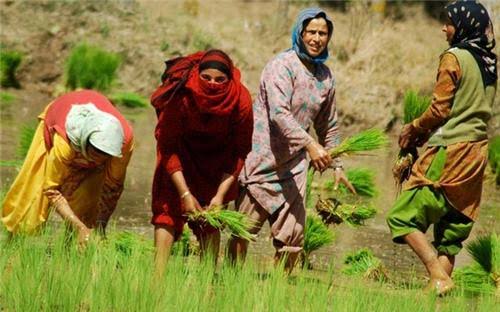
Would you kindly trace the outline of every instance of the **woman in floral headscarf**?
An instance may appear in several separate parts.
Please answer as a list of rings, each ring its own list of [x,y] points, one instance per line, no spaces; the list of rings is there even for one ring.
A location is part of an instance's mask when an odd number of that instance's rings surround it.
[[[155,239],[157,267],[160,275],[168,258],[172,244],[181,234],[188,214],[196,210],[205,209],[225,204],[237,197],[237,177],[250,150],[253,124],[251,98],[249,92],[240,81],[240,73],[227,54],[219,50],[208,50],[168,61],[162,84],[151,97],[158,116],[158,121],[155,133],[157,141],[157,164],[153,183],[152,204],[153,214],[152,223],[155,227]],[[218,253],[220,237],[219,231],[212,227],[194,222],[189,223],[201,244],[203,255],[210,246],[215,258]]]
[[[289,271],[293,268],[298,254],[302,250],[305,219],[304,198],[308,165],[307,154],[316,170],[323,171],[330,167],[334,167],[337,184],[340,180],[352,188],[345,177],[340,160],[331,158],[327,150],[335,146],[339,141],[334,79],[328,67],[322,63],[329,57],[327,46],[333,34],[333,22],[322,9],[310,8],[300,12],[292,32],[292,48],[279,54],[268,63],[262,72],[259,94],[254,104],[254,129],[252,150],[247,159],[240,178],[242,186],[237,205],[239,211],[246,214],[257,223],[252,232],[257,233],[267,219],[270,223],[276,251],[275,260],[286,259],[286,267]],[[245,256],[248,242],[237,238],[231,238],[229,248],[232,259]],[[315,127],[318,138],[318,143],[308,132],[311,125]]]
[[[58,98],[48,105],[44,112],[39,116],[40,122],[21,170],[6,196],[2,211],[2,221],[10,233],[30,233],[36,231],[47,220],[50,205],[77,231],[80,244],[88,240],[92,227],[104,230],[122,192],[126,169],[133,150],[133,134],[131,128],[124,118],[108,99],[99,93],[91,90],[83,90],[68,93]]]
[[[399,139],[400,148],[410,148],[427,141],[428,147],[413,166],[411,174],[403,192],[388,215],[387,220],[395,243],[408,243],[422,261],[430,275],[429,289],[435,290],[439,295],[447,292],[454,286],[451,278],[456,254],[461,250],[463,241],[467,238],[478,215],[482,188],[483,175],[487,161],[487,123],[490,118],[496,89],[497,79],[496,55],[492,51],[495,45],[491,21],[484,6],[474,1],[457,1],[445,7],[448,20],[442,29],[450,46],[441,56],[432,104],[423,115],[410,124],[405,125]],[[434,223],[434,245],[438,252],[437,256],[423,233]]]

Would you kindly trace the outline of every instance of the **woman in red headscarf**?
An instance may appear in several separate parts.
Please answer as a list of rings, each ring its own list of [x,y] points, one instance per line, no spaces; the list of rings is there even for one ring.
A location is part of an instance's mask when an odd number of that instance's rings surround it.
[[[240,73],[226,54],[219,50],[208,50],[168,61],[162,84],[153,94],[151,101],[157,112],[158,122],[155,132],[157,143],[157,165],[153,181],[152,202],[153,217],[151,222],[155,227],[155,239],[157,267],[161,272],[169,255],[172,244],[181,235],[186,219],[186,215],[194,211],[228,203],[237,197],[237,178],[247,155],[251,148],[251,140],[253,125],[252,104],[249,92],[240,81]],[[200,242],[203,255],[209,245],[216,257],[219,248],[220,234],[217,230],[208,226],[190,222],[190,226]]]

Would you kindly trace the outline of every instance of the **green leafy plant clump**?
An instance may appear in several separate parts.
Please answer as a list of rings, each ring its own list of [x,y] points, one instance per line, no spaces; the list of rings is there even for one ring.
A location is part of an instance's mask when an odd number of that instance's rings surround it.
[[[17,69],[21,63],[22,59],[22,54],[16,51],[7,51],[3,49],[0,49],[0,85],[3,87],[10,87],[19,88],[20,85],[16,77],[16,73]]]
[[[364,248],[346,255],[344,262],[345,266],[342,270],[343,273],[347,275],[358,275],[362,276],[366,278],[373,279],[379,281],[389,281],[388,270],[383,266],[382,262],[379,258],[375,257],[372,251],[366,248]]]
[[[341,144],[334,148],[329,151],[332,158],[335,158],[344,155],[349,155],[367,151],[371,151],[379,149],[388,145],[388,140],[387,135],[380,129],[370,129],[365,131],[364,131],[343,140]]]
[[[116,72],[121,62],[121,58],[117,54],[108,52],[97,47],[84,44],[80,44],[72,50],[69,57],[66,62],[65,74],[66,80],[66,86],[70,89],[75,89],[79,88],[92,89],[103,91],[109,90],[116,77]]]
[[[2,107],[11,104],[16,98],[14,95],[8,92],[0,91],[0,107]]]
[[[375,185],[375,171],[365,168],[354,168],[346,171],[346,175],[348,179],[351,183],[355,189],[357,194],[361,196],[370,197],[375,197],[378,192]],[[344,184],[339,184],[339,189],[344,195],[350,192]]]
[[[131,92],[121,92],[119,93],[115,93],[110,96],[110,101],[117,105],[122,105],[131,108],[141,108],[146,107],[150,104],[149,103],[148,99],[138,94]]]
[[[365,220],[372,218],[376,215],[377,211],[373,206],[369,205],[348,204],[342,203],[334,198],[328,198],[327,200],[321,199],[317,202],[315,208],[318,214],[326,224],[339,224],[344,222],[350,226],[355,227],[363,225]]]
[[[403,121],[405,125],[420,117],[431,104],[431,98],[424,96],[420,96],[416,91],[410,90],[405,93],[403,103]]]
[[[304,242],[302,258],[302,265],[305,266],[309,261],[309,257],[312,252],[321,248],[333,242],[334,238],[334,234],[317,216],[307,215],[306,222],[304,232]]]

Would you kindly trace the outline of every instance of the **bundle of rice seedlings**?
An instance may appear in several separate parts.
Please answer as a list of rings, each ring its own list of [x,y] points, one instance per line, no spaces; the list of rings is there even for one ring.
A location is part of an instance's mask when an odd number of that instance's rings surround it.
[[[121,105],[132,108],[139,108],[146,107],[150,104],[149,103],[148,99],[138,94],[131,92],[121,92],[119,93],[115,93],[110,96],[110,101],[116,105]]]
[[[21,130],[19,136],[19,141],[18,146],[16,152],[17,157],[21,159],[25,158],[28,152],[32,142],[34,135],[36,131],[36,125],[25,124],[21,126]]]
[[[152,253],[154,250],[153,246],[148,242],[146,242],[144,238],[138,234],[133,232],[127,231],[121,231],[119,232],[115,232],[108,236],[108,240],[114,247],[116,254],[118,265],[122,267],[133,254],[143,254]]]
[[[374,197],[377,193],[374,180],[375,174],[372,170],[365,168],[355,168],[346,171],[346,175],[348,179],[355,189],[357,194],[361,196],[370,197]],[[339,191],[345,194],[350,193],[346,186],[340,183],[339,187]]]
[[[254,235],[248,231],[253,227],[253,222],[245,215],[239,212],[223,209],[220,207],[215,207],[211,209],[202,211],[196,211],[187,215],[190,220],[201,222],[205,222],[214,227],[220,230],[228,228],[232,235],[249,241],[254,239]]]
[[[22,56],[19,52],[13,51],[6,51],[2,49],[0,52],[0,86],[5,87],[10,87],[19,88],[20,85],[15,75],[16,71],[22,60]]]
[[[342,270],[342,273],[352,276],[362,276],[365,278],[372,279],[378,281],[388,281],[389,279],[388,272],[380,259],[374,256],[372,251],[366,248],[364,248],[346,255],[344,262],[345,266]]]
[[[312,192],[312,185],[314,178],[314,168],[310,167],[312,168],[309,168],[307,173],[306,188],[306,197],[305,201],[306,205],[306,208],[308,208],[312,207],[313,203]]]
[[[305,267],[309,268],[309,257],[312,252],[333,242],[334,238],[334,234],[328,228],[318,217],[314,216],[308,215],[306,221],[304,232],[304,244],[302,253],[301,257],[302,267]]]
[[[489,144],[489,151],[488,156],[491,168],[496,177],[496,185],[500,185],[500,136],[496,136],[492,138],[491,137]]]
[[[376,215],[377,210],[373,206],[357,205],[341,203],[341,202],[334,198],[330,198],[325,200],[319,199],[315,207],[319,215],[326,224],[339,224],[344,222],[353,227],[363,225],[365,220],[372,218]]]
[[[93,89],[101,91],[107,91],[110,87],[116,76],[116,72],[121,62],[120,58],[117,54],[107,52],[97,47],[86,45],[88,44],[81,44],[73,49],[66,63],[65,73],[66,81],[66,86],[71,89],[83,88],[88,89]]]
[[[417,92],[411,90],[405,93],[403,104],[403,121],[405,125],[420,117],[431,104],[431,99],[428,97],[418,95]],[[397,189],[400,190],[402,184],[409,176],[411,171],[411,167],[418,157],[418,153],[416,147],[400,150],[396,161],[393,168],[393,175]]]
[[[457,286],[466,290],[467,291],[477,293],[495,293],[495,286],[491,282],[489,274],[485,271],[477,263],[475,264],[455,269],[453,273],[453,280]]]
[[[495,233],[491,233],[493,234],[483,235],[478,237],[473,241],[466,246],[467,250],[471,256],[480,267],[489,275],[490,279],[490,283],[496,287],[498,292],[500,289],[500,237]]]
[[[341,144],[334,148],[329,151],[332,158],[335,158],[344,155],[356,154],[356,153],[375,150],[379,149],[387,145],[388,141],[387,137],[382,130],[378,129],[371,129],[364,131],[343,140]]]

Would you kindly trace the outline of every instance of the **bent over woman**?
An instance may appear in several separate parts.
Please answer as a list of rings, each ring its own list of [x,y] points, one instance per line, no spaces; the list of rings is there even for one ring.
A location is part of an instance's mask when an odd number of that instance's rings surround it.
[[[124,118],[108,99],[99,93],[91,90],[83,90],[68,93],[51,102],[39,117],[40,121],[24,163],[18,175],[5,198],[2,213],[2,221],[10,233],[33,233],[47,220],[50,205],[77,231],[80,244],[89,239],[90,229],[98,227],[104,230],[122,192],[127,166],[133,150],[133,134],[131,128]]]
[[[157,252],[157,268],[161,271],[169,255],[172,244],[182,232],[188,213],[199,210],[227,203],[237,198],[237,186],[236,181],[247,154],[251,148],[251,138],[253,126],[251,99],[250,94],[240,81],[240,72],[224,52],[217,50],[210,50],[168,61],[163,83],[152,96],[152,103],[158,115],[158,122],[155,133],[157,141],[157,164],[153,183],[152,204],[153,214],[152,223],[155,227],[155,244]],[[221,234],[214,228],[191,222],[189,225],[200,242],[203,255],[210,244],[216,258]]]

